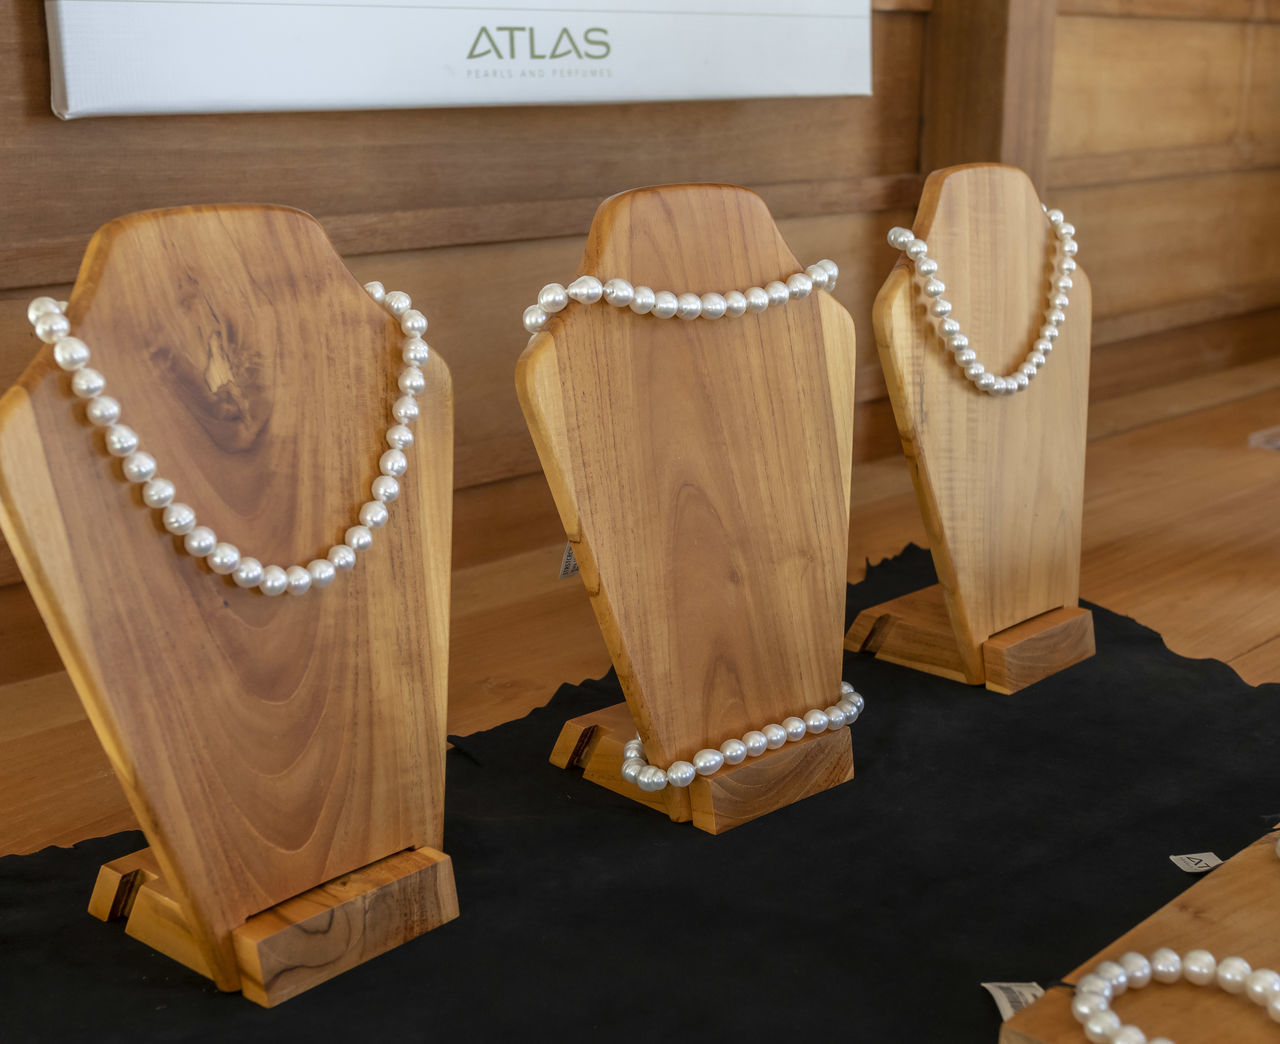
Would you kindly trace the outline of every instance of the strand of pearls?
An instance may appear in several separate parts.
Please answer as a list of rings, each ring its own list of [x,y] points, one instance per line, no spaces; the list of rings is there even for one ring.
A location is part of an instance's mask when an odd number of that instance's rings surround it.
[[[548,284],[539,292],[537,302],[526,308],[523,314],[524,327],[532,335],[541,330],[551,315],[564,309],[571,300],[584,304],[593,304],[602,300],[617,308],[628,308],[637,315],[650,315],[662,319],[676,317],[684,320],[734,318],[749,312],[758,313],[810,295],[814,290],[834,291],[839,272],[838,266],[830,259],[823,259],[805,270],[769,283],[764,287],[754,286],[742,291],[697,293],[662,290],[656,291],[647,286],[634,286],[624,279],[614,278],[604,281],[589,275],[580,276],[566,287],[559,283]]]
[[[698,751],[690,761],[677,761],[665,770],[648,763],[639,736],[624,744],[621,776],[626,782],[635,784],[644,792],[662,791],[668,785],[681,788],[689,786],[696,776],[713,774],[726,764],[735,766],[749,757],[758,757],[767,750],[780,748],[788,742],[798,742],[806,736],[853,725],[862,712],[865,701],[849,682],[841,682],[841,699],[825,710],[811,709],[802,716],[787,717],[781,724],[769,724],[758,730],[749,731],[741,738],[731,738],[723,742],[718,749],[706,748]]]
[[[1230,956],[1218,961],[1205,949],[1193,949],[1182,955],[1164,946],[1148,957],[1135,952],[1127,952],[1116,961],[1104,961],[1077,982],[1071,1009],[1076,1020],[1081,1023],[1087,1039],[1095,1044],[1173,1044],[1166,1036],[1148,1039],[1139,1027],[1123,1024],[1111,1007],[1111,1002],[1129,988],[1140,989],[1152,982],[1173,983],[1183,979],[1190,983],[1203,986],[1216,984],[1228,993],[1245,995],[1254,1003],[1265,1008],[1273,1021],[1280,1022],[1280,973],[1269,969],[1254,970],[1242,957]]]
[[[1077,244],[1074,238],[1075,227],[1066,221],[1061,211],[1043,208],[1057,238],[1054,265],[1049,282],[1048,303],[1044,313],[1044,321],[1023,362],[1011,374],[1000,376],[990,373],[979,359],[952,313],[952,304],[942,296],[947,286],[938,276],[938,262],[928,256],[928,245],[908,228],[894,227],[888,234],[888,244],[903,252],[913,263],[917,282],[928,303],[929,314],[935,322],[939,336],[966,377],[980,390],[994,396],[1012,394],[1026,389],[1053,350],[1066,316],[1076,263]]]
[[[85,404],[86,417],[93,426],[104,429],[107,453],[121,460],[123,481],[140,486],[143,503],[160,512],[164,530],[183,539],[183,546],[190,556],[204,559],[214,574],[229,575],[240,588],[256,589],[268,596],[305,594],[310,588],[327,588],[339,570],[353,570],[358,554],[372,547],[372,531],[385,525],[389,518],[388,505],[399,496],[401,478],[409,467],[405,452],[414,442],[409,425],[420,415],[416,397],[425,390],[425,379],[420,367],[429,357],[429,347],[421,336],[427,329],[427,318],[413,307],[408,293],[387,290],[378,281],[365,284],[365,291],[399,322],[405,336],[400,349],[405,366],[397,380],[401,395],[391,409],[394,424],[386,432],[387,449],[379,459],[379,476],[371,482],[371,499],[357,510],[357,523],[346,530],[343,543],[331,547],[324,558],[313,559],[305,566],[264,565],[256,558],[244,555],[235,544],[221,541],[211,528],[198,524],[195,509],[177,500],[176,484],[158,475],[157,459],[141,449],[141,438],[120,421],[122,409],[119,400],[104,394],[106,380],[101,373],[87,365],[92,354],[84,341],[72,335],[65,312],[67,304],[45,296],[34,299],[28,307],[28,318],[40,340],[53,345],[56,365],[71,375],[70,389]]]

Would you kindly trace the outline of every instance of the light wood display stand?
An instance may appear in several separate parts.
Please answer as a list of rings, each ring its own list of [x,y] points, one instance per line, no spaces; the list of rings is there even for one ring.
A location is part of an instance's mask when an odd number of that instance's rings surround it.
[[[697,779],[690,787],[645,794],[619,777],[622,746],[638,729],[650,761],[662,767],[782,718],[836,702],[841,674],[854,389],[854,331],[850,317],[827,293],[819,292],[764,313],[714,321],[660,320],[605,305],[570,305],[533,338],[518,362],[516,389],[626,698],[626,704],[568,722],[551,758],[559,766],[582,765],[590,779],[715,834],[853,777],[850,730],[823,733]],[[801,271],[760,198],[747,190],[714,184],[642,189],[606,199],[595,215],[580,272],[673,290],[745,289]]]
[[[1259,839],[1065,977],[1072,984],[1103,960],[1114,960],[1129,950],[1148,955],[1164,945],[1182,954],[1200,947],[1220,958],[1238,954],[1256,968],[1280,968],[1280,863],[1274,850],[1278,835],[1273,832]],[[1276,1040],[1276,1025],[1264,1010],[1243,995],[1231,995],[1217,987],[1207,988],[1180,982],[1172,984],[1153,983],[1139,990],[1126,992],[1114,1005],[1124,1022],[1139,1026],[1151,1038],[1161,1035],[1183,1042],[1231,1041],[1235,1044],[1262,1044]],[[1079,1044],[1085,1036],[1070,1012],[1072,989],[1050,989],[1045,995],[1001,1026],[999,1044]]]
[[[914,482],[940,583],[863,611],[848,632],[845,647],[874,653],[879,658],[1004,693],[1013,693],[1094,653],[1092,617],[1078,602],[1092,295],[1083,268],[1076,269],[1066,321],[1049,361],[1026,391],[996,398],[977,391],[955,364],[924,309],[912,266],[903,255],[878,294],[873,312],[877,344],[893,409]],[[1017,168],[984,164],[938,170],[927,179],[913,230],[939,262],[956,317],[989,371],[1007,374],[1021,362],[1042,323],[1056,241],[1030,180]]]
[[[402,494],[354,570],[299,598],[242,590],[184,552],[107,454],[46,346],[0,403],[0,523],[151,847],[102,867],[89,908],[97,917],[129,917],[125,931],[231,990],[269,1007],[457,915],[451,860],[441,852],[450,568],[452,393],[448,369],[436,355],[423,367],[428,383]],[[73,331],[89,345],[129,423],[203,523],[265,563],[305,563],[341,541],[378,470],[399,366],[399,326],[362,291],[313,218],[285,207],[187,207],[132,215],[103,226],[89,245],[68,309]]]

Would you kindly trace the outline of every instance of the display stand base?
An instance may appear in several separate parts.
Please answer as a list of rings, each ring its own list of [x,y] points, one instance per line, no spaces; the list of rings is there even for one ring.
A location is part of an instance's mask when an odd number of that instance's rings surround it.
[[[726,766],[711,776],[697,778],[687,789],[669,787],[657,792],[645,792],[620,778],[623,745],[637,734],[628,706],[623,702],[565,722],[549,760],[560,768],[583,767],[585,779],[665,813],[674,821],[685,822],[714,835],[852,779],[854,772],[850,729],[845,728],[812,736],[733,766]]]
[[[1044,613],[992,635],[982,645],[981,669],[967,667],[959,649],[940,585],[933,585],[861,611],[844,639],[846,649],[871,653],[879,659],[970,684],[985,684],[990,691],[1012,694],[1075,663],[1091,657],[1095,651],[1092,616],[1089,610],[1066,606]]]
[[[244,996],[269,1008],[459,916],[451,859],[443,853],[427,847],[400,852],[310,890],[248,919],[231,934]],[[126,933],[206,977],[214,978],[192,937],[179,903],[167,887],[152,851],[148,848],[102,865],[89,904],[89,913],[103,921],[126,917]]]

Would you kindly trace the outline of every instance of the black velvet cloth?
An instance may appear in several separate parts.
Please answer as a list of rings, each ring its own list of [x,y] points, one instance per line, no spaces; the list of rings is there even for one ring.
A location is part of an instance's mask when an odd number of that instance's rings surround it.
[[[461,918],[269,1011],[228,994],[84,912],[97,865],[144,845],[140,834],[124,834],[0,862],[0,1038],[9,1041],[77,1039],[251,1041],[358,1039],[459,1040],[806,1040],[995,1042],[1000,1018],[980,980],[1053,981],[1196,881],[1169,862],[1168,854],[1212,850],[1225,859],[1267,830],[1280,814],[1280,759],[1276,758],[1277,685],[1250,688],[1222,663],[1173,656],[1155,632],[1095,607],[1098,656],[1013,696],[1002,696],[849,654],[844,671],[868,700],[854,733],[856,780],[727,833],[712,837],[552,767],[546,759],[563,720],[620,699],[614,678],[559,689],[550,705],[519,721],[459,741],[449,756],[445,847],[454,860]],[[849,590],[849,613],[934,581],[928,554],[912,548]]]

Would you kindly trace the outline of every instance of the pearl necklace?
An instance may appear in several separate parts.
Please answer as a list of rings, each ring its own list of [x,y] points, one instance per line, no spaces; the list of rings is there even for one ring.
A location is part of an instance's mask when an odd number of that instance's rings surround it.
[[[705,748],[696,752],[691,761],[677,761],[665,770],[648,763],[639,736],[624,744],[621,778],[647,792],[661,791],[669,784],[675,787],[687,787],[699,775],[711,775],[725,765],[737,765],[749,756],[758,757],[768,749],[777,749],[789,742],[797,742],[807,735],[837,730],[856,721],[866,703],[849,682],[841,682],[841,699],[825,710],[811,709],[802,716],[787,717],[781,724],[769,724],[758,730],[749,731],[741,738],[729,738],[717,749]]]
[[[913,263],[918,285],[926,298],[932,299],[927,309],[936,323],[938,335],[968,379],[980,390],[992,395],[1006,395],[1025,390],[1050,355],[1065,319],[1073,282],[1071,275],[1077,268],[1075,257],[1078,247],[1074,237],[1075,230],[1058,209],[1050,210],[1043,207],[1057,238],[1054,266],[1050,281],[1048,303],[1042,325],[1023,362],[1010,374],[1001,377],[990,373],[978,359],[959,323],[951,315],[953,304],[941,296],[947,287],[938,276],[938,263],[928,256],[927,242],[916,237],[910,229],[898,226],[891,229],[887,237],[890,245],[903,252]]]
[[[302,595],[312,588],[327,588],[339,570],[353,570],[358,554],[372,546],[372,530],[384,526],[389,518],[388,505],[398,497],[408,462],[404,451],[414,443],[409,425],[420,415],[416,398],[427,387],[420,366],[429,358],[429,347],[421,336],[427,329],[427,318],[413,307],[409,295],[400,291],[387,292],[380,282],[369,282],[363,289],[399,322],[405,337],[400,350],[405,366],[397,380],[401,395],[390,410],[395,423],[385,433],[389,448],[379,458],[379,475],[371,484],[372,499],[357,509],[358,523],[345,530],[344,543],[331,547],[324,558],[313,559],[305,566],[263,566],[259,560],[242,554],[235,544],[220,541],[211,528],[197,524],[196,512],[188,505],[175,500],[176,488],[171,480],[157,476],[157,459],[140,449],[140,436],[119,421],[122,407],[117,399],[103,394],[107,382],[101,373],[87,366],[91,353],[84,341],[71,335],[66,303],[40,296],[28,306],[28,317],[39,339],[53,346],[56,365],[71,375],[70,389],[78,399],[86,400],[86,416],[92,425],[104,429],[107,453],[122,460],[122,480],[141,486],[141,496],[146,506],[159,510],[165,531],[183,538],[183,546],[190,556],[205,559],[214,574],[230,575],[237,587],[257,589],[267,596]]]
[[[676,317],[684,320],[734,318],[749,312],[758,313],[810,295],[814,289],[834,291],[839,272],[837,265],[828,258],[782,280],[772,281],[764,287],[754,286],[744,291],[732,290],[725,293],[678,293],[666,290],[655,291],[647,286],[634,286],[626,280],[615,278],[603,282],[594,276],[579,276],[567,288],[558,283],[548,284],[539,292],[537,302],[524,310],[523,319],[525,328],[531,335],[541,330],[551,315],[564,309],[571,299],[583,304],[592,304],[602,300],[617,308],[629,307],[636,315],[650,315],[662,319]]]

